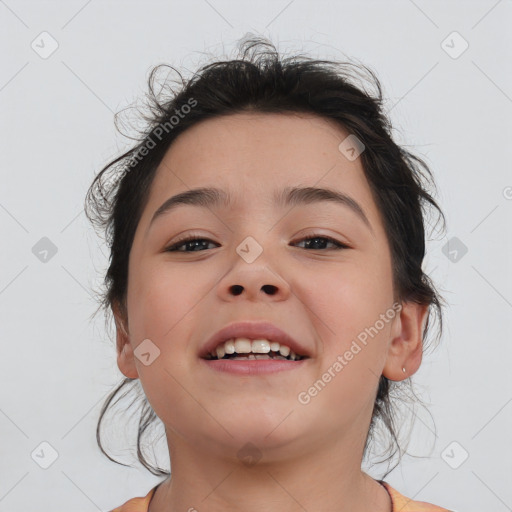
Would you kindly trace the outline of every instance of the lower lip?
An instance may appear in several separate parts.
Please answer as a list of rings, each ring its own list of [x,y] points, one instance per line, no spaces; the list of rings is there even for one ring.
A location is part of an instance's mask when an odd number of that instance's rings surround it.
[[[241,360],[232,360],[228,359],[214,360],[200,359],[211,368],[217,371],[241,375],[254,375],[269,374],[289,370],[297,369],[301,367],[307,358],[295,361],[277,360],[249,360],[245,361]]]

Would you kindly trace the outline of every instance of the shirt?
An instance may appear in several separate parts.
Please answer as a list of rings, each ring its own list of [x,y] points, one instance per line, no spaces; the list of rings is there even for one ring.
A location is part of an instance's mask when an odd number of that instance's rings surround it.
[[[414,501],[404,496],[388,484],[387,482],[378,480],[379,483],[384,486],[391,498],[392,504],[392,512],[452,512],[447,509],[425,502]],[[154,486],[145,497],[138,497],[130,499],[127,502],[111,511],[112,512],[148,512],[149,503],[155,491],[157,486]]]

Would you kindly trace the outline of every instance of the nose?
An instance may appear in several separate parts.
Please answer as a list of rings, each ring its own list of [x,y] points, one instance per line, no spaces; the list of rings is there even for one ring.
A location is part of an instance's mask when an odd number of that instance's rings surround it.
[[[273,302],[285,300],[289,297],[291,292],[289,283],[275,270],[262,261],[261,263],[257,262],[250,263],[240,262],[231,269],[221,280],[217,289],[223,300],[231,301],[235,298],[239,300],[243,299],[251,301],[267,301],[271,300]]]

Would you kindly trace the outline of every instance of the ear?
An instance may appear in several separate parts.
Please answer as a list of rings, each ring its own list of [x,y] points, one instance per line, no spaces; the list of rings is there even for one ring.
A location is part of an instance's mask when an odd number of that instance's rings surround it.
[[[424,326],[427,316],[429,306],[418,304],[414,302],[403,302],[400,314],[395,317],[392,332],[392,338],[389,346],[385,364],[382,374],[390,380],[399,381],[406,379],[416,372],[421,364],[423,352],[423,342],[422,335]],[[406,369],[405,374],[402,368]]]
[[[117,363],[120,370],[125,376],[133,379],[138,378],[138,374],[135,363],[133,351],[128,332],[127,314],[123,313],[124,309],[116,301],[112,306],[116,327],[116,337]]]

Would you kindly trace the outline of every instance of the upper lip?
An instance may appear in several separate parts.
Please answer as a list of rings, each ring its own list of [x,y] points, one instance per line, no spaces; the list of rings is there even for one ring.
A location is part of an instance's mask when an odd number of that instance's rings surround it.
[[[253,339],[265,339],[279,343],[287,346],[298,355],[309,357],[306,349],[297,341],[288,334],[269,322],[251,322],[245,321],[230,324],[223,328],[212,336],[200,349],[199,357],[204,358],[211,352],[214,353],[217,346],[222,343],[233,338],[245,337]]]

